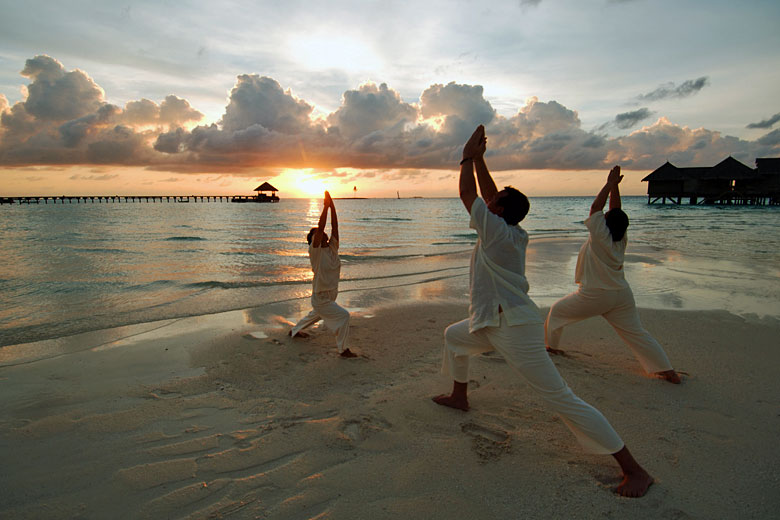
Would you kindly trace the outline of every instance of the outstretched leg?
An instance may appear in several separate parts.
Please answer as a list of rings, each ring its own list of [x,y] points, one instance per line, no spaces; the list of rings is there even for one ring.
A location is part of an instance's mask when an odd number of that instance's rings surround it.
[[[562,378],[544,349],[544,339],[542,327],[537,325],[506,326],[503,316],[501,326],[497,328],[489,328],[487,335],[491,342],[513,368],[517,370],[526,380],[530,386],[561,419],[586,449],[597,454],[611,454],[620,465],[625,479],[617,489],[622,496],[638,497],[643,495],[652,482],[652,477],[635,461],[619,436],[601,412],[575,395]]]
[[[560,342],[564,327],[594,316],[600,315],[605,309],[599,292],[592,293],[579,290],[560,299],[552,305],[549,312],[544,325],[546,349],[549,354],[558,355],[565,355],[564,351],[557,348]]]
[[[350,316],[349,312],[334,301],[317,304],[317,312],[322,316],[327,327],[336,333],[337,348],[341,356],[346,358],[357,357],[354,353],[350,351],[348,346],[350,323]]]
[[[298,322],[291,330],[288,334],[292,337],[300,337],[305,338],[309,335],[300,331],[311,326],[318,322],[322,318],[316,310],[312,309],[307,315],[300,320]]]
[[[679,384],[682,380],[673,368],[669,359],[660,344],[642,326],[632,293],[630,289],[625,289],[616,293],[617,304],[613,309],[603,315],[630,349],[645,371],[650,374],[675,384]]]

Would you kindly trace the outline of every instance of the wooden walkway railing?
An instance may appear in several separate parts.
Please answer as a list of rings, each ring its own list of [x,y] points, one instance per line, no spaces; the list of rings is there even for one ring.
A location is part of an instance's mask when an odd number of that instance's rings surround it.
[[[261,197],[241,195],[234,195],[230,196],[222,195],[118,195],[114,196],[35,196],[13,197],[0,197],[0,204],[69,204],[122,203],[179,203],[202,202],[278,202],[278,197]]]

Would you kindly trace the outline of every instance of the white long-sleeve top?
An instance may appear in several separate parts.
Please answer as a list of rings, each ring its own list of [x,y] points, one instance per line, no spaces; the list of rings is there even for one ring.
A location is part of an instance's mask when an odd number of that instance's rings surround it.
[[[624,275],[624,259],[627,242],[627,232],[620,241],[613,241],[603,211],[597,211],[588,217],[584,222],[589,231],[589,236],[579,253],[575,270],[575,282],[587,289],[596,289],[617,290],[629,287]]]
[[[337,290],[339,282],[341,262],[338,254],[339,241],[331,237],[328,247],[319,247],[309,246],[309,256],[314,276],[313,281],[313,293],[317,293]]]
[[[470,304],[469,333],[490,326],[500,326],[499,305],[509,325],[519,325],[544,323],[537,307],[528,295],[529,285],[525,275],[526,248],[529,240],[527,232],[518,225],[510,225],[502,218],[490,212],[482,198],[476,198],[471,208],[470,228],[477,230],[478,239],[472,254],[470,268]]]

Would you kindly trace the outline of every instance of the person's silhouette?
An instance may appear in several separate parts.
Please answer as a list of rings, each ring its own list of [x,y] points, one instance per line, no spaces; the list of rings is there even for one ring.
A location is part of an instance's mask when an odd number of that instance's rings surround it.
[[[486,145],[484,127],[480,124],[464,147],[459,180],[460,197],[470,216],[470,227],[477,231],[478,239],[473,252],[470,269],[470,317],[451,325],[445,331],[444,360],[442,370],[453,378],[453,392],[432,398],[437,404],[466,411],[470,408],[467,396],[469,360],[471,356],[495,350],[502,354],[506,361],[523,376],[530,386],[563,421],[585,448],[599,454],[611,454],[621,466],[624,478],[617,491],[624,496],[637,497],[645,494],[653,479],[635,460],[619,436],[601,413],[575,395],[562,378],[545,350],[543,321],[536,306],[527,294],[529,287],[525,275],[525,257],[528,235],[518,224],[527,214],[529,206],[526,196],[510,186],[498,191],[484,160]],[[474,173],[475,166],[482,199],[478,197]]]
[[[325,191],[324,206],[317,227],[311,228],[307,236],[309,247],[309,256],[313,274],[311,303],[313,309],[293,327],[289,334],[293,337],[306,337],[302,330],[323,319],[327,327],[337,334],[337,346],[341,357],[348,358],[357,357],[348,347],[350,313],[336,303],[341,264],[338,253],[339,243],[339,233],[336,209],[330,194]],[[325,231],[329,208],[331,216],[331,234],[330,239]]]
[[[617,165],[609,171],[607,181],[595,198],[591,206],[589,216],[584,222],[589,231],[589,237],[580,250],[575,270],[575,281],[579,286],[578,290],[559,300],[551,306],[545,325],[545,338],[548,351],[552,354],[564,354],[558,347],[564,327],[590,317],[601,315],[609,322],[631,350],[646,372],[678,385],[681,381],[661,346],[642,326],[631,289],[624,275],[624,260],[627,241],[628,216],[622,211],[619,184],[623,177]],[[608,197],[610,211],[602,213]]]

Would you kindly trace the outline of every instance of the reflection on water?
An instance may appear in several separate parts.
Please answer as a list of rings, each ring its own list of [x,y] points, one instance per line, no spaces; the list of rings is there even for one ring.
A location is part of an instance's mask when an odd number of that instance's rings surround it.
[[[3,260],[0,264],[0,346],[114,326],[260,306],[308,303],[311,275],[305,235],[321,216],[322,199],[283,200],[277,204],[132,204],[4,206],[0,226]],[[776,208],[735,208],[647,206],[645,197],[623,197],[624,207],[631,217],[626,272],[640,306],[683,308],[714,308],[779,315],[780,296],[780,211]],[[337,199],[341,241],[342,277],[340,301],[350,306],[366,308],[395,301],[461,299],[467,294],[469,254],[477,238],[459,199]],[[577,252],[586,236],[583,222],[591,202],[590,197],[532,198],[531,210],[523,225],[532,237],[526,262],[531,296],[543,307],[574,290],[573,275]]]

